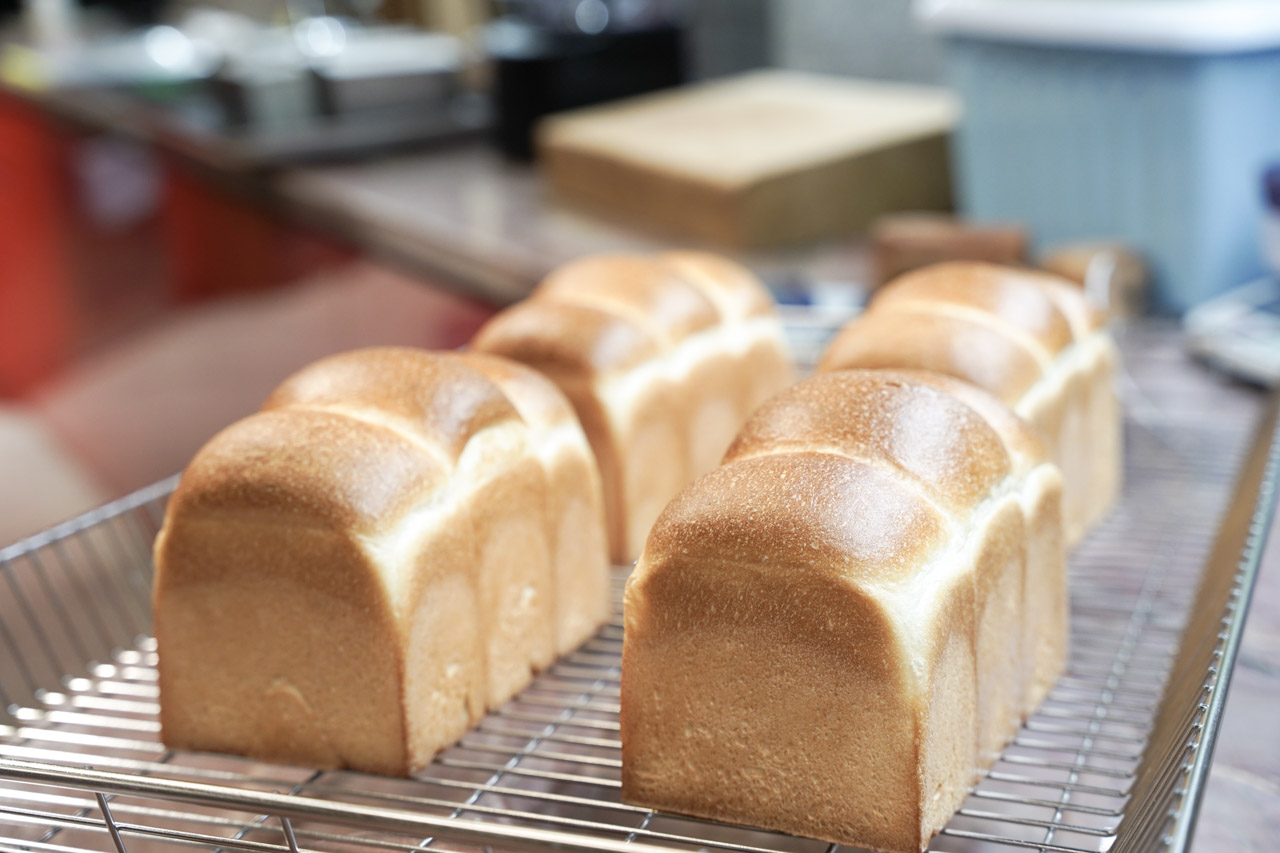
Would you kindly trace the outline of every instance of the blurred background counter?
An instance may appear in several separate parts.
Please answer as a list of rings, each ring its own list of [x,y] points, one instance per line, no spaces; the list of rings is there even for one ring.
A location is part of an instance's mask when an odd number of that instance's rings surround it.
[[[0,480],[30,484],[22,501],[7,489],[0,537],[6,542],[178,470],[215,430],[254,409],[282,376],[327,353],[370,344],[459,347],[496,308],[523,297],[551,267],[594,251],[654,250],[670,243],[669,236],[585,213],[556,202],[529,156],[535,119],[556,108],[754,68],[790,52],[773,24],[788,16],[761,0],[597,6],[616,15],[607,34],[590,36],[599,21],[571,19],[582,3],[510,3],[500,8],[468,3],[300,4],[93,3],[0,3],[0,456]],[[867,252],[852,235],[790,250],[749,253],[744,259],[786,293],[823,293],[846,310],[861,299]],[[508,14],[502,27],[484,22],[500,10]],[[477,47],[476,29],[499,33]],[[909,11],[891,15],[905,31]],[[494,81],[505,73],[505,102]]]
[[[0,166],[8,189],[0,198],[0,251],[9,261],[1,290],[0,394],[23,394],[67,365],[156,321],[171,309],[218,297],[257,293],[360,258],[382,261],[422,284],[492,308],[518,299],[557,263],[588,252],[656,248],[664,237],[578,213],[551,200],[540,174],[529,163],[503,156],[493,143],[494,102],[474,93],[441,99],[389,71],[375,87],[320,87],[323,102],[347,98],[349,112],[300,115],[283,87],[228,95],[230,71],[209,72],[191,38],[166,25],[110,31],[94,60],[54,61],[74,49],[37,51],[21,40],[33,24],[16,17],[0,47]],[[687,29],[694,47],[672,59],[668,75],[683,80],[688,65],[704,76],[759,65],[766,60],[764,3],[699,5],[696,25]],[[843,281],[862,280],[862,253],[856,239],[747,258],[755,268],[783,282],[796,275]],[[147,66],[133,54],[148,53],[192,66],[167,73]],[[393,84],[400,86],[404,103],[359,105]],[[390,44],[415,38],[402,24],[363,30],[383,32]],[[591,101],[601,92],[569,92],[545,96]],[[196,29],[213,30],[207,11],[195,11]],[[618,90],[668,81],[620,80]],[[256,124],[235,111],[263,112]],[[272,76],[240,69],[241,78]]]
[[[1174,314],[1265,274],[1262,231],[1280,221],[1280,171],[1264,194],[1264,169],[1280,152],[1275,110],[1254,109],[1280,79],[1280,12],[1234,1],[1156,2],[978,0],[910,5],[893,0],[411,0],[247,3],[143,0],[0,0],[0,401],[21,416],[31,414],[86,463],[95,498],[124,492],[176,470],[216,428],[251,410],[280,377],[329,351],[378,342],[457,347],[496,309],[525,295],[551,268],[583,254],[693,246],[728,252],[759,273],[781,300],[848,316],[880,280],[934,260],[963,257],[1045,266],[1103,294],[1125,316],[1150,308]],[[1280,346],[1241,351],[1234,309],[1204,315],[1206,351],[1229,342],[1232,365],[1261,364],[1254,379],[1280,378]],[[206,341],[195,332],[210,316],[234,318]],[[172,395],[225,388],[181,406]],[[1256,301],[1264,307],[1277,287],[1264,281]],[[103,366],[133,350],[113,378]],[[175,348],[145,356],[155,339]]]

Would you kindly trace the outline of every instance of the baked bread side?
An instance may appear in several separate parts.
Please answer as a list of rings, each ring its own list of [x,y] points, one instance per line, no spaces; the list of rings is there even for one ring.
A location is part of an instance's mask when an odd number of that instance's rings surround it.
[[[1064,476],[1063,514],[1068,545],[1074,544],[1104,515],[1118,493],[1122,463],[1121,413],[1114,389],[1117,354],[1099,314],[1088,307],[1080,290],[1045,274],[978,263],[939,264],[904,275],[882,289],[866,312],[841,330],[821,358],[820,372],[853,368],[913,368],[935,371],[966,380],[995,395],[1039,430]]]
[[[998,432],[1010,457],[1013,473],[1023,485],[1018,493],[1027,536],[1024,594],[1020,609],[1024,629],[1022,643],[1024,663],[1027,668],[1022,716],[1025,720],[1040,704],[1065,669],[1069,647],[1069,598],[1062,509],[1063,481],[1060,469],[1052,462],[1038,432],[997,399],[969,383],[941,374],[923,371],[901,371],[915,379],[940,388],[980,414]]]
[[[410,521],[401,529],[384,528],[382,537],[367,542],[388,569],[395,572],[404,554],[433,549],[421,536],[435,521],[433,509],[464,513],[472,532],[475,551],[469,570],[474,573],[488,656],[488,706],[499,705],[529,682],[531,672],[545,667],[555,657],[554,595],[549,538],[545,520],[546,474],[531,443],[528,426],[498,385],[453,354],[437,354],[404,348],[376,348],[332,356],[308,366],[284,382],[266,402],[264,409],[324,409],[398,430],[426,452],[437,454],[450,474],[444,488],[416,505],[421,517]]]
[[[1027,500],[1032,509],[1051,504],[1052,481],[1036,486],[1030,475],[1052,467],[1015,426],[1008,435],[931,378],[891,371],[843,371],[806,380],[773,397],[753,414],[718,468],[687,487],[660,517],[626,589],[622,693],[623,799],[630,803],[884,850],[920,850],[959,807],[978,773],[1014,735],[1027,710],[1036,671],[1029,648]]]
[[[155,548],[154,625],[158,648],[161,735],[167,747],[245,754],[261,759],[393,774],[406,773],[412,751],[401,687],[405,665],[404,613],[398,611],[381,564],[364,543],[387,520],[394,524],[409,516],[417,498],[445,483],[444,467],[399,434],[327,412],[268,412],[248,417],[217,434],[193,459],[171,499]],[[454,638],[458,646],[434,653],[458,667],[446,695],[423,710],[443,739],[462,732],[478,718],[484,707],[486,674],[473,581],[424,564],[416,572],[428,606],[449,603],[432,616],[443,618],[441,638]],[[444,546],[470,553],[470,531],[457,524],[460,534]],[[418,602],[400,595],[403,609],[413,612]]]
[[[654,519],[674,494],[692,478],[714,467],[752,407],[791,380],[792,368],[768,292],[749,272],[723,259],[692,251],[657,256],[609,255],[584,258],[554,271],[527,300],[504,311],[482,329],[473,342],[475,350],[501,355],[529,365],[550,378],[572,403],[598,461],[603,485],[611,555],[618,563],[634,560]]]
[[[600,479],[593,454],[571,405],[555,385],[536,371],[514,362],[493,356],[470,353],[459,357],[498,385],[515,407],[530,430],[530,440],[546,474],[549,491],[546,510],[554,588],[556,653],[560,656],[578,647],[608,619],[610,613],[609,566]]]
[[[236,752],[266,759],[401,775],[427,762],[554,658],[560,639],[581,629],[591,610],[578,613],[569,631],[559,622],[548,510],[550,470],[537,450],[537,435],[499,385],[459,356],[404,349],[376,349],[344,354],[312,364],[282,384],[258,413],[227,428],[201,450],[184,473],[156,543],[155,613],[164,742],[170,747]],[[594,495],[594,482],[586,481],[579,491]]]

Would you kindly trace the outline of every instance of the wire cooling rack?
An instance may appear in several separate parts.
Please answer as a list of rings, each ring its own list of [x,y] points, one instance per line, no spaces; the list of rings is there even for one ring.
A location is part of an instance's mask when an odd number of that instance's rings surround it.
[[[148,851],[193,847],[231,851],[475,851],[501,849],[779,851],[834,853],[827,843],[652,812],[620,803],[618,730],[620,613],[581,649],[561,660],[412,780],[259,763],[241,758],[167,750],[158,741],[155,648],[149,635],[150,547],[174,481],[169,480],[0,552],[0,851]],[[1187,846],[1262,542],[1273,510],[1276,473],[1275,412],[1263,418],[1252,446],[1246,438],[1261,409],[1257,397],[1217,384],[1182,360],[1167,329],[1132,332],[1127,347],[1127,477],[1123,500],[1072,556],[1072,651],[1067,673],[931,847],[936,850],[1122,851]],[[615,605],[626,576],[615,571]]]

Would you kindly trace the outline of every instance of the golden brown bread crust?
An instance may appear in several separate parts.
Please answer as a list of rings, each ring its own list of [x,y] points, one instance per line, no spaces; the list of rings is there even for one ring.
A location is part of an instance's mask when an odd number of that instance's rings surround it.
[[[623,800],[633,804],[887,850],[918,849],[922,825],[938,825],[925,808],[954,809],[954,796],[922,801],[920,789],[936,790],[973,766],[974,671],[972,583],[940,587],[931,611],[939,628],[916,638],[932,676],[918,690],[904,690],[902,638],[876,598],[836,574],[811,575],[707,559],[700,553],[672,555],[640,585],[628,585],[622,686]],[[920,731],[930,732],[938,743],[921,742]]]
[[[446,463],[458,464],[463,450],[485,429],[526,423],[499,384],[460,355],[431,353],[409,348],[374,348],[331,356],[305,368],[287,380],[267,401],[267,406],[336,412],[349,419],[371,419],[399,431],[429,453],[445,454]],[[550,563],[553,533],[546,505],[549,498],[548,472],[537,458],[514,463],[495,482],[471,484],[476,510],[472,516],[479,621],[487,627],[488,704],[498,706],[528,682],[531,672],[545,667],[554,658],[556,629],[554,572]],[[430,493],[417,493],[417,506],[430,499]],[[376,472],[368,472],[365,479],[376,480]]]
[[[655,517],[680,487],[697,475],[714,467],[748,413],[771,393],[790,382],[792,371],[768,292],[750,272],[725,259],[697,252],[675,252],[657,256],[605,255],[580,259],[553,272],[528,299],[496,316],[473,340],[474,349],[511,358],[541,371],[560,387],[575,409],[596,457],[602,478],[611,554],[615,562],[634,560]]]
[[[779,393],[755,411],[725,456],[726,464],[747,458],[823,450],[888,465],[913,484],[917,493],[953,515],[964,516],[1014,472],[1024,476],[1050,461],[1034,430],[999,401],[968,383],[927,371],[846,371],[819,375]],[[1031,497],[1022,521],[1040,525],[1036,535],[1051,542],[1026,569],[1036,576],[1022,581],[1022,565],[1005,564],[1022,557],[1007,551],[986,553],[977,576],[984,586],[978,599],[992,609],[979,617],[980,671],[1001,671],[983,687],[990,694],[978,707],[1004,709],[997,713],[984,711],[978,722],[990,729],[979,737],[981,750],[992,752],[1002,747],[1014,719],[1040,702],[1024,702],[1022,696],[1038,694],[1039,688],[1020,688],[1028,674],[1019,664],[1019,648],[1045,646],[1042,663],[1027,662],[1027,666],[1056,678],[1065,660],[1065,561],[1059,554],[1061,542],[1055,485]],[[1031,627],[1027,637],[1006,631],[1004,625],[1022,622],[1024,611],[1045,622]],[[781,529],[803,524],[787,517]],[[1000,538],[1006,545],[1021,532]]]
[[[1015,471],[1025,473],[1034,467],[1052,460],[1045,443],[1031,425],[992,395],[975,385],[941,373],[919,370],[899,370],[895,372],[939,389],[976,412],[1000,436]]]
[[[538,287],[533,296],[563,303],[598,306],[609,314],[623,318],[648,332],[669,348],[691,335],[721,322],[721,314],[703,290],[683,277],[671,266],[643,256],[618,254],[591,256],[564,266],[551,273]]]
[[[768,317],[776,311],[773,301],[754,276],[743,267],[723,257],[712,253],[685,250],[668,252],[661,255],[662,261],[679,275],[695,283],[717,306],[722,317],[729,318]]]
[[[911,370],[910,376],[945,391],[979,413],[1001,436],[1016,474],[1027,475],[1038,469],[1038,485],[1023,496],[1023,511],[1028,538],[1023,599],[1019,606],[1025,626],[1022,644],[1027,651],[1023,713],[1028,714],[1038,707],[1065,667],[1068,651],[1069,615],[1062,499],[1062,479],[1058,471],[1046,472],[1046,462],[1052,461],[1046,446],[1035,429],[998,400],[971,384],[942,374]]]
[[[231,536],[222,520],[188,519],[180,506],[158,542],[154,629],[158,641],[162,737],[167,747],[247,754],[265,760],[306,763],[319,767],[355,767],[384,774],[405,774],[409,766],[404,707],[399,689],[404,662],[397,621],[377,572],[356,538],[316,527],[239,523]],[[310,659],[325,665],[298,665]]]
[[[195,457],[170,501],[176,512],[233,518],[250,517],[283,524],[369,533],[404,516],[425,493],[438,488],[448,474],[440,463],[405,437],[389,428],[317,409],[298,413],[264,412],[250,416],[217,433]],[[332,471],[350,471],[350,476],[334,478]]]
[[[751,457],[719,467],[686,488],[665,509],[646,544],[643,563],[651,565],[691,552],[725,563],[766,564],[785,570],[831,573],[848,582],[866,581],[913,573],[922,557],[939,547],[947,532],[947,521],[898,478],[873,464],[832,452],[791,452],[784,455]],[[738,496],[726,502],[724,495]]]
[[[1057,476],[1037,438],[994,398],[948,378],[906,371],[843,371],[807,379],[773,397],[751,416],[721,466],[690,485],[662,512],[626,589],[622,692],[623,800],[629,803],[770,828],[878,850],[921,850],[961,803],[977,773],[1012,738],[1044,674],[1036,665],[1041,627],[1026,607],[1033,587],[1040,595],[1056,574],[1028,581],[1046,547],[1061,546]]]
[[[873,310],[922,310],[930,314],[945,306],[956,313],[969,313],[980,322],[991,318],[1029,338],[1051,355],[1056,354],[1075,340],[1076,335],[1072,325],[1057,301],[1046,290],[1046,282],[1054,282],[1053,277],[1033,272],[974,262],[955,262],[933,265],[903,276],[877,295]]]
[[[907,374],[887,371],[848,371],[816,376],[776,395],[756,410],[725,455],[725,463],[752,456],[826,447],[853,458],[872,459],[889,464],[928,489],[928,497],[949,509],[967,509],[1009,475],[1010,461],[1003,439],[981,415],[951,394]]]
[[[384,420],[390,415],[402,421],[404,427],[424,440],[437,444],[453,460],[478,431],[501,421],[513,421],[519,418],[515,407],[499,387],[461,359],[410,348],[386,347],[339,354],[314,362],[285,380],[266,400],[263,409],[335,407],[356,418],[363,412]]]
[[[663,353],[660,339],[627,317],[612,314],[600,305],[583,305],[550,300],[542,301],[531,298],[505,310],[481,329],[471,344],[474,349],[502,356],[531,366],[547,374],[556,369],[585,373],[621,371],[646,363]]]
[[[968,381],[993,394],[1009,405],[1013,405],[1044,375],[1045,365],[1026,341],[1010,338],[987,324],[968,316],[945,314],[933,315],[915,311],[900,313],[869,311],[846,325],[830,343],[819,361],[818,372],[827,372],[848,369],[884,369],[909,368],[939,372]]]
[[[1068,544],[1074,544],[1105,512],[1118,493],[1121,465],[1121,414],[1113,388],[1117,353],[1102,327],[1102,316],[1088,305],[1079,289],[1048,274],[956,261],[905,274],[881,290],[867,311],[844,328],[829,345],[818,366],[822,372],[854,368],[912,368],[939,372],[968,381],[1000,398],[1040,432],[1065,477],[1063,510]]]
[[[580,645],[609,617],[610,605],[607,539],[600,479],[595,460],[569,401],[550,380],[530,368],[507,359],[476,353],[465,353],[458,358],[498,384],[532,430],[542,458],[549,494],[546,504],[548,534],[552,551],[552,569],[555,581],[556,627],[556,651],[563,655]],[[562,435],[558,441],[553,434],[557,430]]]
[[[572,406],[554,384],[538,372],[511,360],[480,353],[464,352],[455,356],[458,362],[481,373],[501,390],[504,397],[526,423],[539,430],[547,430],[561,426],[573,427],[577,422]]]
[[[529,681],[532,673],[591,633],[605,617],[607,576],[598,474],[568,404],[551,384],[528,369],[495,358],[389,348],[358,351],[326,359],[285,380],[260,412],[222,431],[196,455],[171,499],[156,546],[155,619],[159,653],[162,734],[168,746],[238,752],[269,759],[402,775],[421,765]],[[580,535],[570,541],[566,523]]]

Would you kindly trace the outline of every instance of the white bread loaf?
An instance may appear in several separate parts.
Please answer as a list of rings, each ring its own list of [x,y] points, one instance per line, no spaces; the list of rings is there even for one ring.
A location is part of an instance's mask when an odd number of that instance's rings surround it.
[[[554,381],[574,406],[598,461],[604,489],[611,555],[617,563],[634,560],[655,517],[684,484],[715,466],[752,408],[792,380],[793,371],[769,292],[746,270],[716,255],[677,251],[658,256],[608,255],[581,259],[554,271],[526,300],[502,312],[481,330],[472,344],[476,350],[504,356],[534,367]]]
[[[978,263],[958,262],[937,265],[903,275],[880,291],[866,312],[839,332],[822,357],[819,372],[855,368],[916,368],[940,372],[971,382],[999,398],[1040,431],[1064,476],[1064,521],[1068,545],[1074,545],[1107,511],[1120,489],[1123,418],[1113,387],[1118,356],[1100,315],[1089,307],[1080,288],[1048,274]]]
[[[602,500],[594,460],[568,403],[550,383],[527,368],[494,358],[375,348],[334,356],[305,368],[278,388],[261,411],[221,431],[195,456],[170,501],[155,548],[154,616],[159,655],[162,738],[168,747],[231,752],[272,760],[400,775],[420,766],[530,681],[531,674],[588,636],[608,616],[607,573]]]
[[[751,416],[720,467],[684,489],[659,518],[626,589],[621,706],[622,798],[628,803],[889,851],[921,850],[960,805],[982,767],[989,766],[1062,669],[1066,648],[1066,596],[1060,520],[1061,477],[1032,430],[985,393],[945,376],[900,371],[841,371],[805,380],[770,399]]]

